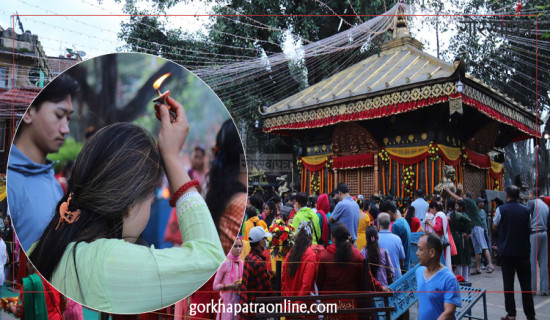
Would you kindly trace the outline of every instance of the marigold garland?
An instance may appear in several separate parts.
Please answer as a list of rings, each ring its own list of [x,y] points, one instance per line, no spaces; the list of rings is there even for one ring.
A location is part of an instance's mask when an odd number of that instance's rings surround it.
[[[310,184],[311,192],[315,194],[319,192],[320,188],[320,180],[319,173],[317,172],[313,172],[310,176]]]
[[[328,156],[326,159],[326,162],[325,167],[330,170],[332,168],[333,164],[334,161],[332,156]]]
[[[412,197],[414,196],[414,187],[416,179],[416,175],[413,169],[413,165],[411,165],[407,167],[404,167],[402,174],[402,176],[403,198]]]
[[[389,154],[386,149],[381,149],[378,154],[380,160],[385,164],[389,162],[390,158]]]
[[[462,160],[462,165],[465,166],[466,164],[467,158],[468,160],[468,155],[467,150],[465,145],[462,145],[461,148],[461,155],[463,162]]]
[[[439,159],[440,157],[439,152],[440,150],[436,142],[435,141],[431,141],[428,147],[428,154],[431,160],[434,161]]]

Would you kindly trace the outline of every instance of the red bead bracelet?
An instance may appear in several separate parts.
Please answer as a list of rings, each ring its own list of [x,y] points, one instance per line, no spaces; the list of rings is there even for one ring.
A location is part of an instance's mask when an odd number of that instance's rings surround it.
[[[169,202],[170,207],[175,207],[178,200],[186,191],[192,187],[196,187],[198,188],[200,184],[198,180],[194,179],[182,185],[172,196]]]

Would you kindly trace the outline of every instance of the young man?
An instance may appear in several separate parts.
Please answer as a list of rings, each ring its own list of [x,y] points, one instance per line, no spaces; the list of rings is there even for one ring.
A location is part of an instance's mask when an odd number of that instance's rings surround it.
[[[419,238],[418,243],[418,249],[416,253],[421,266],[416,271],[418,299],[418,318],[424,320],[449,320],[454,319],[454,315],[457,306],[461,307],[461,297],[459,284],[454,274],[445,266],[441,262],[441,256],[443,248],[441,239],[435,233],[426,233]]]
[[[522,293],[523,310],[528,320],[535,320],[535,310],[531,288],[530,242],[530,233],[531,219],[529,209],[525,206],[519,203],[520,191],[517,186],[511,185],[506,188],[507,203],[498,207],[493,218],[493,230],[499,233],[497,242],[499,257],[502,269],[503,285],[505,300],[505,306],[507,313],[505,319],[516,320],[516,308],[514,296],[514,282],[515,274],[517,274]]]
[[[69,132],[69,122],[73,113],[72,98],[78,89],[76,82],[67,75],[60,75],[41,92],[33,102],[23,117],[11,148],[7,172],[8,176],[7,193],[9,210],[13,220],[13,224],[18,237],[25,251],[41,236],[43,231],[52,218],[58,201],[63,195],[61,187],[54,177],[53,163],[46,158],[48,154],[58,152]]]
[[[317,244],[321,236],[321,230],[318,217],[316,213],[310,208],[306,206],[308,198],[306,193],[301,192],[296,195],[296,201],[294,206],[297,211],[293,218],[291,225],[297,230],[300,225],[301,221],[310,221],[312,224],[312,244]]]
[[[354,244],[356,247],[357,233],[359,223],[360,209],[357,203],[353,199],[350,195],[348,186],[344,183],[339,183],[335,191],[338,195],[339,201],[335,207],[334,211],[331,215],[329,219],[329,223],[335,223],[337,222],[346,225],[351,236]]]
[[[257,297],[269,296],[272,289],[271,286],[270,274],[265,263],[265,258],[262,254],[268,244],[266,239],[272,236],[270,233],[265,232],[263,228],[259,226],[257,226],[251,229],[247,240],[250,241],[251,250],[245,259],[243,270],[242,282],[240,288],[239,304],[244,305],[250,303],[254,303]],[[239,319],[255,319],[255,314],[251,313],[239,313]]]

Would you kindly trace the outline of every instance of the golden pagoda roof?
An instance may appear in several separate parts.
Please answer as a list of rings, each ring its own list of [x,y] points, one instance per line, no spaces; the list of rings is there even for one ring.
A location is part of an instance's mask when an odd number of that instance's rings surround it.
[[[314,107],[318,107],[328,104],[337,104],[342,102],[380,94],[395,90],[402,87],[414,87],[421,83],[451,77],[455,71],[454,65],[438,59],[422,51],[420,42],[408,36],[404,36],[383,44],[381,53],[370,57],[328,78],[268,107],[265,111],[265,115],[287,111],[302,110]]]

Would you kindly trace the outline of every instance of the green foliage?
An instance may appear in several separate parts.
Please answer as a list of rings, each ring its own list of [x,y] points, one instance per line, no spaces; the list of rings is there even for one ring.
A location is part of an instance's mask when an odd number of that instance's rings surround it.
[[[236,56],[255,58],[260,56],[260,47],[269,55],[282,52],[281,46],[283,34],[282,30],[291,30],[294,35],[300,37],[304,45],[333,35],[340,31],[344,31],[370,18],[366,17],[358,18],[355,14],[371,15],[380,14],[393,6],[393,2],[382,0],[367,1],[353,0],[300,1],[292,0],[271,1],[265,0],[231,0],[221,4],[209,0],[207,4],[214,4],[212,14],[221,15],[247,14],[254,17],[234,17],[212,16],[208,34],[190,34],[177,29],[170,29],[164,18],[154,17],[131,17],[128,23],[123,23],[119,37],[125,40],[129,49],[137,51],[144,51],[175,60],[190,68],[198,67],[206,65],[204,52],[212,53],[212,62],[227,63]],[[255,121],[259,120],[258,107],[272,104],[293,93],[325,78],[336,70],[340,70],[367,57],[370,53],[359,55],[355,52],[352,59],[346,58],[352,56],[352,52],[339,52],[335,55],[345,63],[336,64],[327,60],[334,60],[336,56],[329,59],[311,58],[304,61],[306,68],[316,65],[317,73],[309,72],[304,79],[306,69],[301,64],[292,64],[269,75],[259,75],[256,79],[238,82],[233,88],[216,92],[220,96],[234,118],[245,121],[248,134],[247,149],[273,151],[280,138],[260,134],[254,126]],[[125,4],[125,12],[129,14],[170,13],[168,9],[180,1],[151,0],[152,6],[147,10],[138,10],[133,0],[121,1]],[[277,87],[284,84],[289,88],[283,91]],[[181,55],[185,55],[184,61],[177,61]],[[146,43],[138,39],[147,39]],[[333,16],[341,14],[342,18]],[[181,48],[177,52],[173,48]]]
[[[67,161],[74,161],[78,155],[84,143],[76,141],[73,137],[67,138],[62,146],[57,153],[49,154],[47,158],[57,163],[53,166],[56,173],[62,166],[66,164]]]

